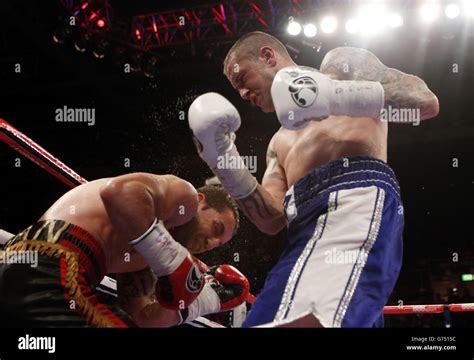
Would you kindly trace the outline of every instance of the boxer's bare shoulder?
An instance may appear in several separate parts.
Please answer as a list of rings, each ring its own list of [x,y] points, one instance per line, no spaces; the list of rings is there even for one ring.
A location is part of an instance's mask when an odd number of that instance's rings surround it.
[[[164,208],[165,224],[168,227],[178,226],[186,223],[194,217],[198,208],[198,195],[197,191],[192,184],[174,175],[165,175],[163,178],[164,182],[163,191]]]

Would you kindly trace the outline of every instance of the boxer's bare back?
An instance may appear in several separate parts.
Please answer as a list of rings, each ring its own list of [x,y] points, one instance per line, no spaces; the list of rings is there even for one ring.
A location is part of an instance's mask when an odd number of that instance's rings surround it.
[[[103,248],[106,258],[107,272],[126,272],[140,270],[147,266],[145,261],[128,242],[142,233],[150,226],[151,220],[139,214],[144,210],[139,207],[154,206],[156,218],[163,220],[166,228],[182,225],[187,222],[195,215],[198,206],[197,193],[193,186],[187,182],[175,176],[169,175],[155,175],[143,173],[134,173],[120,177],[95,180],[72,189],[56,201],[42,216],[40,220],[56,219],[65,221],[78,226],[89,232]],[[145,192],[142,199],[137,198],[137,191],[130,191],[131,196],[127,198],[126,189],[119,200],[123,209],[130,210],[137,207],[136,218],[126,220],[113,222],[104,204],[104,196],[107,197],[107,186],[121,186],[130,180],[148,187],[153,194]],[[177,204],[185,207],[187,211],[180,213]],[[113,214],[114,219],[120,219],[121,214]]]

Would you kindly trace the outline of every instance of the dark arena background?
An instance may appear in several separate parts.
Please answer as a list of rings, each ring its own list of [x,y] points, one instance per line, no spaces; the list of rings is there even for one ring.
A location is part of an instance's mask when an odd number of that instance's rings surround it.
[[[318,68],[327,51],[339,46],[361,47],[370,50],[386,65],[422,78],[439,99],[440,111],[437,117],[415,124],[389,124],[388,145],[388,162],[398,176],[405,208],[404,253],[403,267],[395,289],[387,305],[402,306],[410,305],[474,303],[474,255],[473,251],[474,187],[474,2],[470,1],[318,1],[229,1],[225,2],[175,1],[54,0],[30,1],[2,0],[0,11],[0,117],[31,138],[87,180],[135,172],[171,173],[189,181],[197,188],[213,175],[197,154],[187,122],[187,110],[196,96],[209,91],[221,93],[238,108],[243,123],[235,141],[241,155],[257,156],[256,178],[261,181],[265,167],[265,152],[270,139],[280,126],[274,113],[265,114],[242,99],[223,75],[222,64],[227,50],[241,35],[253,30],[261,30],[276,36],[285,44],[297,64]],[[0,228],[15,233],[32,224],[69,187],[5,144],[0,145],[0,176],[1,184]],[[199,257],[208,264],[228,263],[238,267],[250,280],[251,292],[258,295],[269,272],[285,247],[286,231],[274,236],[265,236],[244,217],[240,231],[228,245]],[[398,328],[451,327],[472,327],[474,319],[470,311],[452,312],[445,306],[436,314],[385,314],[385,326]],[[95,124],[57,121],[55,111],[64,107],[95,109]]]

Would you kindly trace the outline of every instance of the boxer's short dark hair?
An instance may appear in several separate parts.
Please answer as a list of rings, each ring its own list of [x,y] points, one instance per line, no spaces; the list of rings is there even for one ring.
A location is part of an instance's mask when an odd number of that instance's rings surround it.
[[[198,188],[197,191],[205,195],[205,201],[207,206],[214,209],[218,212],[223,212],[228,207],[233,213],[235,218],[236,224],[233,233],[235,234],[239,227],[240,221],[240,217],[237,203],[226,191],[221,185],[205,185],[205,186]]]
[[[226,74],[230,59],[233,57],[236,62],[240,61],[242,59],[248,59],[256,61],[260,55],[260,49],[264,46],[268,46],[275,50],[283,57],[291,60],[291,57],[283,43],[273,36],[269,34],[259,31],[254,31],[241,36],[234,44],[228,52],[223,63],[224,74]]]

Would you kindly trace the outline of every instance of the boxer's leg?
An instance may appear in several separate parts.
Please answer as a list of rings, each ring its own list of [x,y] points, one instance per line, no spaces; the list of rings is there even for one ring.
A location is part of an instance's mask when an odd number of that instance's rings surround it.
[[[331,194],[334,202],[330,207],[320,238],[310,240],[293,270],[285,291],[286,296],[280,304],[280,310],[274,320],[279,321],[306,313],[312,306],[317,310],[319,318],[323,326],[336,327],[371,327],[376,324],[395,285],[401,266],[403,217],[397,214],[400,203],[397,198],[383,189],[374,186],[341,190]]]

